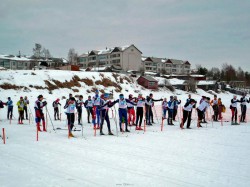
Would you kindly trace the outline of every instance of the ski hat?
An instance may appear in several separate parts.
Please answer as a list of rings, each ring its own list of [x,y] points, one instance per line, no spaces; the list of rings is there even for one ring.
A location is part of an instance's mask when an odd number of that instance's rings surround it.
[[[83,98],[83,95],[78,96],[82,98]]]
[[[98,88],[97,90],[96,88],[95,93],[98,94],[99,92]]]
[[[132,98],[134,96],[131,94],[129,94],[129,98]]]
[[[69,100],[74,101],[75,101],[75,98],[74,97],[70,97]]]
[[[123,93],[122,95],[121,93],[119,96],[120,99],[123,99],[124,97]]]
[[[211,99],[208,97],[205,98],[209,101]]]
[[[193,99],[189,99],[191,100],[188,102],[193,103],[191,102],[195,103],[197,102]]]
[[[173,96],[170,96],[170,99],[173,99]]]
[[[109,98],[109,94],[108,93],[104,93],[104,98]]]
[[[43,95],[39,95],[38,98],[38,99],[43,97]]]
[[[203,99],[208,97],[206,97],[206,96],[202,96]]]
[[[11,97],[8,97],[8,99],[11,99]]]
[[[69,95],[69,98],[73,97],[72,96],[71,92]]]
[[[153,96],[152,92],[151,94],[150,92],[149,96]]]
[[[58,99],[57,97],[56,102],[60,101],[59,97]]]
[[[22,95],[20,98],[21,99],[23,99]]]
[[[100,98],[103,99],[104,98],[104,94],[101,94]]]

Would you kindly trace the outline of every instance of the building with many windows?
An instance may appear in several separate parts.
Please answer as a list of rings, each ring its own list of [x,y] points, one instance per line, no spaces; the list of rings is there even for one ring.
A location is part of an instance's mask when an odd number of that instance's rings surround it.
[[[141,58],[142,52],[136,47],[132,43],[132,45],[120,47],[107,48],[103,50],[93,50],[87,53],[85,53],[79,56],[79,62],[81,67],[85,68],[90,67],[95,68],[98,72],[98,68],[108,66],[114,66],[121,67],[122,70],[126,71],[130,70],[134,70],[138,71],[140,69],[141,65]]]
[[[159,73],[164,74],[190,74],[190,72],[191,64],[187,61],[172,59],[163,58],[149,57],[142,57],[142,64],[144,71],[149,72]]]

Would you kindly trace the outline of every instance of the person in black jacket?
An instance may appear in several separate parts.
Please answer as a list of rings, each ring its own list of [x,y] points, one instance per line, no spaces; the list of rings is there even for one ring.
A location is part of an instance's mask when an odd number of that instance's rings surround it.
[[[52,104],[52,105],[54,109],[54,118],[55,120],[60,120],[59,117],[59,110],[58,105],[62,105],[59,103],[60,99],[58,97]],[[57,119],[56,118],[57,116]]]
[[[85,102],[84,105],[87,111],[87,115],[88,123],[92,123],[90,121],[90,113],[93,119],[93,108],[94,102],[91,98],[91,96],[88,96],[88,98]]]
[[[79,100],[76,101],[76,107],[78,114],[78,125],[82,125],[82,108],[84,104],[83,97],[81,94],[79,97]]]
[[[162,101],[164,100],[162,99],[157,99],[159,100],[153,99],[153,95],[151,92],[149,96],[148,95],[145,102],[146,116],[146,124],[148,125],[152,125],[152,123],[150,121],[150,116],[153,115],[152,110],[152,106],[153,102]]]
[[[247,94],[243,93],[241,99],[240,98],[241,106],[240,104],[241,108],[241,115],[240,122],[245,122],[247,107],[247,103],[249,103],[249,101],[246,97],[246,95]]]
[[[232,112],[231,126],[232,125],[239,125],[239,123],[237,123],[237,102],[240,102],[237,98],[236,94],[233,98],[232,100],[231,98],[231,103],[230,108]],[[235,123],[233,123],[233,120],[235,120]]]
[[[183,127],[187,119],[187,129],[190,129],[191,120],[192,110],[196,103],[197,102],[193,99],[189,99],[184,106],[183,111],[183,118],[181,124],[180,123],[180,128],[184,129],[183,128]]]

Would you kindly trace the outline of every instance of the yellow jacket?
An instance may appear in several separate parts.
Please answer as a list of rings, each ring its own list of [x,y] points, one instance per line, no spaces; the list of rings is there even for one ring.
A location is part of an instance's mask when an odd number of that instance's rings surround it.
[[[18,111],[24,111],[24,108],[25,104],[23,100],[21,101],[20,99],[17,103],[18,109]]]

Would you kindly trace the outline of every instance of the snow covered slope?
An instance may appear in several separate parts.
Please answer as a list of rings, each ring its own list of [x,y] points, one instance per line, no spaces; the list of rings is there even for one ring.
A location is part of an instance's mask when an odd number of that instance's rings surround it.
[[[39,132],[39,142],[36,141],[36,127],[33,121],[24,120],[24,125],[17,125],[17,107],[14,106],[14,118],[11,122],[6,120],[6,107],[0,110],[0,129],[5,128],[7,138],[5,145],[0,142],[0,187],[30,186],[34,187],[75,186],[137,186],[142,187],[160,186],[164,187],[187,186],[214,186],[218,187],[239,186],[245,187],[250,186],[250,161],[248,157],[250,153],[250,126],[248,122],[237,126],[231,126],[229,122],[208,123],[201,128],[196,128],[196,114],[193,112],[192,130],[180,130],[179,125],[181,115],[179,114],[174,126],[168,126],[164,120],[163,132],[160,127],[161,119],[160,102],[155,102],[155,124],[151,127],[147,127],[146,131],[135,131],[133,126],[130,133],[118,133],[118,136],[104,136],[94,135],[93,125],[87,123],[86,111],[83,112],[83,131],[73,131],[76,138],[67,139],[67,130],[59,130],[54,131],[49,116],[53,117],[52,101],[74,92],[66,88],[54,89],[50,95],[48,89],[38,89],[33,86],[47,87],[45,80],[65,80],[70,81],[76,74],[80,79],[87,78],[97,81],[103,77],[96,73],[82,73],[55,71],[35,71],[33,76],[31,71],[7,71],[0,74],[0,85],[7,83],[19,86],[26,86],[28,92],[24,92],[24,87],[20,90],[8,89],[9,90],[0,89],[0,99],[6,101],[8,96],[12,97],[15,104],[20,96],[27,96],[30,100],[30,112],[34,115],[33,104],[38,94],[43,94],[48,102],[48,132]],[[151,93],[134,84],[125,82],[121,85],[123,93],[127,96],[138,89],[145,95]],[[81,87],[74,87],[80,91],[75,93],[84,95],[84,99],[93,94],[86,91],[93,88],[82,83]],[[55,129],[59,127],[63,129],[67,129],[66,117],[62,111],[62,121],[52,121]],[[109,113],[112,131],[116,134],[116,127],[117,111],[113,109],[113,118],[111,110]],[[217,95],[228,108],[232,94],[224,93]],[[168,97],[174,93],[162,90],[153,93],[156,98]],[[178,90],[174,94],[184,102],[188,93]],[[213,96],[199,89],[197,94],[193,94],[193,98],[199,100],[202,95]],[[230,120],[230,110],[224,115],[225,119]],[[115,80],[111,73],[104,76]],[[208,120],[210,120],[212,111],[208,111]],[[81,130],[81,126],[75,123],[76,129]],[[114,98],[118,97],[119,92],[114,92]],[[107,87],[107,91],[116,89],[112,87]],[[104,133],[107,134],[106,122],[104,128]],[[106,89],[101,85],[98,89]],[[60,102],[64,104],[66,100]]]

